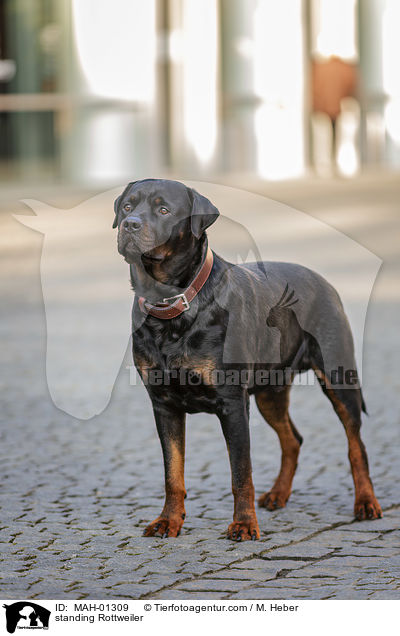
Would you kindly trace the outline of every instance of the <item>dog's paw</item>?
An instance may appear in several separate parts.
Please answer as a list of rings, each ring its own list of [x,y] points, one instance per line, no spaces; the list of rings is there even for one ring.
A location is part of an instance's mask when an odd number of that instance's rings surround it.
[[[382,510],[380,505],[375,496],[372,494],[360,498],[356,500],[354,508],[354,513],[356,520],[360,521],[368,519],[376,519],[382,517]]]
[[[258,502],[258,506],[265,508],[271,511],[276,509],[285,507],[286,503],[289,498],[290,492],[272,489],[271,491],[265,493],[259,497]]]
[[[259,526],[256,518],[249,521],[242,521],[244,522],[235,521],[230,524],[227,531],[227,538],[231,540],[239,542],[249,540],[256,540],[260,538]]]
[[[179,536],[183,523],[183,519],[171,518],[166,518],[160,516],[147,526],[142,535],[148,537],[156,536],[164,538],[171,537],[175,537]]]

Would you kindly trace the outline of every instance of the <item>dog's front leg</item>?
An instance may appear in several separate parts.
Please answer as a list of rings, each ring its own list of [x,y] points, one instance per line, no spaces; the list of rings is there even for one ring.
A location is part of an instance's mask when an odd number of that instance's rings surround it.
[[[252,478],[252,471],[250,455],[249,419],[248,404],[248,395],[243,395],[240,399],[232,400],[225,404],[219,415],[220,420],[228,451],[230,462],[232,478],[232,490],[234,498],[234,508],[233,521],[228,528],[227,535],[229,539],[237,541],[258,539],[260,535],[255,509],[255,493]]]
[[[172,411],[161,406],[153,406],[157,428],[162,447],[165,473],[165,504],[160,516],[153,521],[144,531],[144,536],[178,537],[185,518],[184,500],[186,493],[184,483],[185,428],[185,413]]]

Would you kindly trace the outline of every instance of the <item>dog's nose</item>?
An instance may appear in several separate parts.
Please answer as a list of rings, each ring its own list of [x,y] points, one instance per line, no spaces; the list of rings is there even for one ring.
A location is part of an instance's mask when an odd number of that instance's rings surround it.
[[[142,226],[142,222],[140,218],[138,217],[128,217],[125,219],[124,226],[125,224],[125,229],[131,232],[138,231]]]

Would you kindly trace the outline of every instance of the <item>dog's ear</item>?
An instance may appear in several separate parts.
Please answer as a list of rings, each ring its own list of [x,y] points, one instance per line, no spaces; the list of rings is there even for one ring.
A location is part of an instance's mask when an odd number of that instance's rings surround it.
[[[117,228],[118,224],[118,207],[120,202],[122,198],[122,193],[114,202],[114,210],[115,216],[112,227],[113,229]]]
[[[213,223],[214,223],[220,214],[218,210],[207,198],[199,194],[195,189],[190,189],[189,191],[192,202],[191,219],[191,229],[196,238],[200,238],[204,231]]]
[[[115,200],[114,205],[114,210],[115,216],[112,227],[113,229],[117,228],[118,224],[118,210],[119,204],[121,200],[129,189],[139,181],[129,182],[128,184],[125,188],[120,196]]]

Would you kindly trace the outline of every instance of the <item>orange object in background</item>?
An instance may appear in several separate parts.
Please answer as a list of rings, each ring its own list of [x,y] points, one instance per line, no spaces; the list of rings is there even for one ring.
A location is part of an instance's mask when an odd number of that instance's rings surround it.
[[[322,112],[328,115],[334,123],[340,112],[340,103],[343,98],[348,97],[355,97],[357,92],[358,78],[358,66],[334,56],[325,61],[320,61],[314,60],[312,63],[312,107],[314,112]]]

